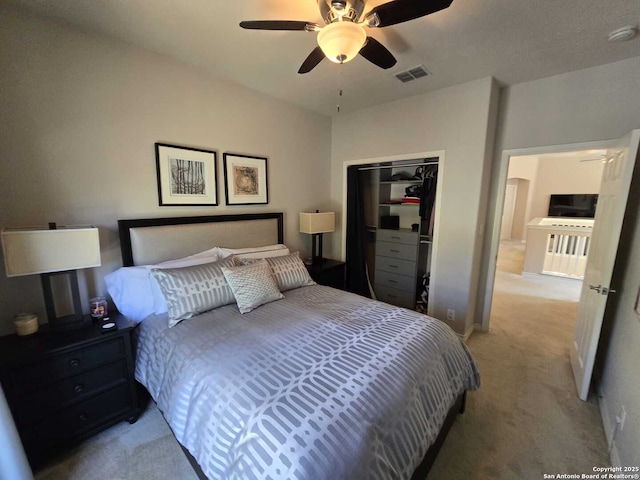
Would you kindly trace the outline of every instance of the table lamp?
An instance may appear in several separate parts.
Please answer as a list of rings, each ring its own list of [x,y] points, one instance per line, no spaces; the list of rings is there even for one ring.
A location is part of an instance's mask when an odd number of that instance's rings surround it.
[[[49,228],[19,228],[2,230],[2,245],[7,277],[11,277],[40,274],[44,296],[45,307],[50,327],[54,330],[62,330],[79,327],[84,324],[76,270],[100,266],[101,262],[98,228],[92,226],[84,227],[63,227],[57,228],[55,224],[49,224]],[[73,303],[73,313],[58,318],[51,283],[52,276],[67,275]]]
[[[300,233],[312,234],[312,260],[313,264],[318,264],[323,262],[322,251],[323,233],[327,233],[335,231],[335,212],[321,212],[317,211],[314,213],[308,213],[302,212],[299,214],[300,222]]]

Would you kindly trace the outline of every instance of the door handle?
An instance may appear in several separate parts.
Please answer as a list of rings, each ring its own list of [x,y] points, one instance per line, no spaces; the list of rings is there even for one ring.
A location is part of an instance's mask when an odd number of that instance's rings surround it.
[[[605,287],[602,287],[602,285],[595,286],[590,284],[588,289],[594,290],[599,293],[603,295],[607,295],[610,293],[616,293],[616,290]]]

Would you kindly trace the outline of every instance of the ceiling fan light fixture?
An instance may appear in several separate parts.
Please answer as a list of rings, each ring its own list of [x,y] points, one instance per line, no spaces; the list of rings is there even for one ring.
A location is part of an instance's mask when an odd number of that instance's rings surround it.
[[[340,21],[325,26],[318,34],[317,40],[320,47],[327,58],[334,63],[345,63],[355,58],[366,42],[367,36],[362,26],[349,21]]]

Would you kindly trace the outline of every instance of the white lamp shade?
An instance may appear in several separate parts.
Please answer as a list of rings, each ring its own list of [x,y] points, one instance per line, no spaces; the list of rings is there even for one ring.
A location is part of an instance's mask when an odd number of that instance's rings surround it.
[[[2,243],[7,277],[56,272],[101,266],[100,248],[98,230],[94,227],[85,227],[73,228],[62,227],[53,230],[45,229],[6,229],[2,231]]]
[[[300,212],[300,233],[315,234],[333,232],[335,229],[335,212],[308,213]]]
[[[363,27],[352,22],[348,21],[339,21],[325,26],[318,34],[317,39],[318,43],[326,57],[331,61],[335,63],[345,63],[351,60],[356,56],[365,44],[367,36]]]

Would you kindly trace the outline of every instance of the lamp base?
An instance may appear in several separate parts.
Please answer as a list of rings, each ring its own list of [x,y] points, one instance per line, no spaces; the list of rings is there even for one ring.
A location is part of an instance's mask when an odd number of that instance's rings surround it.
[[[60,272],[46,273],[41,274],[41,278],[45,303],[45,307],[50,328],[53,331],[65,331],[84,327],[90,325],[86,320],[82,312],[78,285],[77,274],[78,273],[74,270]],[[51,283],[51,277],[62,275],[68,276],[71,295],[73,302],[73,313],[65,316],[58,317],[56,312],[54,296]]]
[[[323,233],[312,234],[312,264],[315,265],[323,264],[324,260],[322,256],[323,244]]]

